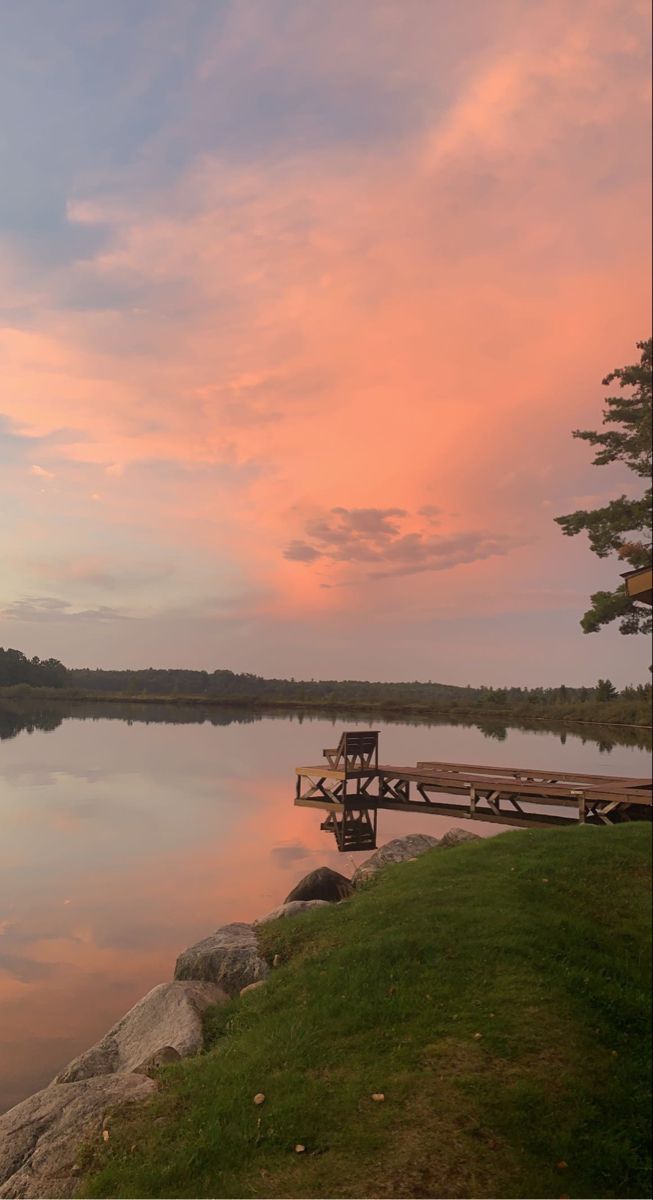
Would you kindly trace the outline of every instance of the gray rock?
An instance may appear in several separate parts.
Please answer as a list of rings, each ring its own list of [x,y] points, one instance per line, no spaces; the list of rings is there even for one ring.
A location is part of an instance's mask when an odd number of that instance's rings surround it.
[[[208,982],[171,982],[156,986],[110,1029],[99,1042],[76,1058],[55,1077],[54,1084],[62,1084],[99,1075],[139,1070],[152,1059],[166,1048],[172,1049],[179,1058],[198,1053],[203,1047],[203,1031],[202,1014],[210,1005],[227,1003],[229,998],[218,985]]]
[[[171,1063],[180,1061],[182,1057],[174,1047],[168,1046],[163,1046],[158,1050],[151,1054],[135,1069],[136,1073],[147,1074]]]
[[[322,867],[314,870],[304,877],[288,895],[284,903],[288,903],[296,901],[321,900],[333,903],[347,898],[353,894],[352,884],[345,876],[327,867]]]
[[[325,900],[316,899],[314,900],[297,900],[284,903],[252,923],[254,927],[266,924],[278,919],[293,917],[315,908],[326,907],[330,907],[330,902]]]
[[[450,848],[469,841],[479,840],[480,835],[459,827],[453,827],[441,838],[439,844],[440,848]]]
[[[252,925],[240,922],[222,927],[206,938],[182,952],[176,961],[175,980],[207,980],[218,984],[231,997],[237,996],[245,986],[269,975],[269,966],[260,954],[256,937]]]
[[[131,1073],[102,1076],[44,1089],[0,1116],[0,1197],[7,1200],[16,1198],[69,1197],[74,1196],[80,1173],[76,1158],[81,1144],[89,1139],[100,1139],[106,1122],[116,1109],[129,1102],[144,1101],[156,1091],[158,1085],[148,1077]]]
[[[412,860],[439,845],[438,839],[425,834],[412,834],[390,841],[381,847],[356,870],[352,878],[353,886],[358,887],[388,865]]]

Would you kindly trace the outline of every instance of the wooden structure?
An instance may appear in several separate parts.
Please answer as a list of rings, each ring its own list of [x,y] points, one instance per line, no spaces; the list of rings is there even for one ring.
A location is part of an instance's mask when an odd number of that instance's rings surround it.
[[[348,771],[354,771],[358,769],[365,769],[378,768],[378,731],[354,731],[343,733],[336,749],[323,749],[323,755],[326,759],[330,768],[337,769],[341,767]]]
[[[608,824],[635,819],[651,819],[651,780],[553,770],[425,761],[406,767],[378,763],[378,731],[356,731],[343,733],[336,748],[323,750],[324,763],[297,767],[295,804],[328,812],[320,828],[333,832],[339,851],[370,850],[375,848],[379,809],[423,813],[526,827],[581,823]]]
[[[636,569],[625,573],[621,576],[625,581],[626,592],[632,600],[649,605],[653,605],[653,568],[649,566]]]
[[[378,770],[378,731],[352,731],[343,733],[336,749],[323,749],[334,784],[334,789],[344,797],[339,814],[332,812],[322,826],[333,831],[340,851],[376,849],[377,807],[367,805],[365,788],[361,785],[367,778],[372,779]],[[300,780],[298,776],[298,797]]]

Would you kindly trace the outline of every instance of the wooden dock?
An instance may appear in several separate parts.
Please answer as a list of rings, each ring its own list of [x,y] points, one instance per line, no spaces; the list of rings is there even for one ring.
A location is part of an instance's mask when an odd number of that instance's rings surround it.
[[[581,823],[612,824],[635,819],[651,820],[652,779],[567,772],[562,770],[487,766],[424,760],[410,767],[378,763],[378,731],[344,732],[336,748],[323,750],[323,763],[296,767],[296,805],[319,809],[328,814],[320,827],[334,833],[339,851],[370,850],[376,847],[378,812],[382,809],[430,814],[523,827],[565,825]]]

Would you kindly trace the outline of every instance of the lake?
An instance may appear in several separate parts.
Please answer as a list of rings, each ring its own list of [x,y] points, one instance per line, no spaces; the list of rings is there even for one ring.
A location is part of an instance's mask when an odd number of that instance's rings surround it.
[[[320,760],[322,747],[335,744],[342,728],[370,727],[370,721],[291,716],[254,718],[226,712],[110,704],[71,708],[14,709],[0,702],[0,800],[3,833],[0,855],[0,1112],[44,1085],[75,1055],[92,1044],[153,985],[171,978],[178,952],[224,923],[255,918],[279,904],[302,875],[324,863],[348,874],[366,855],[338,856],[332,836],[319,830],[319,814],[293,806],[295,764]],[[381,729],[380,760],[409,764],[424,759],[551,767],[642,776],[650,772],[648,751],[632,731],[585,730],[565,733],[486,726],[384,722],[375,718],[371,727]],[[439,835],[456,822],[447,818],[381,812],[378,844],[413,830]],[[484,837],[505,831],[505,827],[468,823]]]

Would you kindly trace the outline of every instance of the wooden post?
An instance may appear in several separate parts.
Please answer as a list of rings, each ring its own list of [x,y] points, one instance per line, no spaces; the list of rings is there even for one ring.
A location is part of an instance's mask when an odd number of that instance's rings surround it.
[[[586,803],[585,792],[578,790],[580,791],[573,791],[573,794],[577,795],[578,799],[578,823],[586,823]]]

